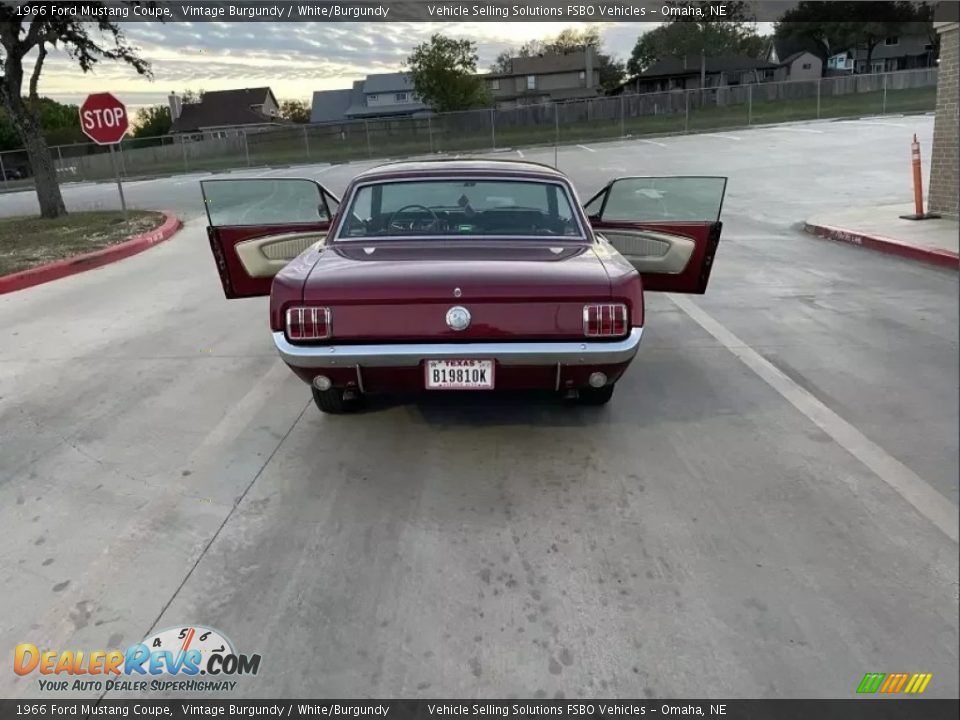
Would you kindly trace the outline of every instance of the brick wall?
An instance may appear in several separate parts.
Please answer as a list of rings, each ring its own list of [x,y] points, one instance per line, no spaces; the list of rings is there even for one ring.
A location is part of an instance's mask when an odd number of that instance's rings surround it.
[[[943,23],[937,29],[941,36],[941,44],[935,121],[929,185],[928,211],[954,216],[958,215],[960,162],[958,151],[958,136],[960,132],[960,122],[958,118],[958,86],[960,79],[958,72],[958,55],[960,51],[960,25],[956,23]]]

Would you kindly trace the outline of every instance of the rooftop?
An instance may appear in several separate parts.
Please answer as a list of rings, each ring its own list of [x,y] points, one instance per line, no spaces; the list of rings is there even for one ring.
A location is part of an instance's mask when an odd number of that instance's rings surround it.
[[[250,106],[263,104],[269,97],[277,104],[270,87],[259,87],[205,92],[199,102],[182,104],[180,116],[172,123],[171,132],[194,132],[205,128],[286,122],[279,117],[273,117],[253,110]]]

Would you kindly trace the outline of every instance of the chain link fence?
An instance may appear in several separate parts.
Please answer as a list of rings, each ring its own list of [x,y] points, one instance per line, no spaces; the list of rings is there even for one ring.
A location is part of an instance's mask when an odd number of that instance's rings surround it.
[[[609,139],[689,133],[792,121],[931,111],[935,108],[937,69],[930,69],[712,88],[602,97],[588,100],[438,114],[412,118],[373,119],[321,125],[301,125],[194,140],[170,136],[124,139],[115,155],[122,175],[131,179],[183,173],[313,163],[335,163],[372,158],[394,158],[437,153],[464,153],[541,145],[556,146]],[[109,180],[115,175],[108,147],[87,143],[50,147],[61,182]],[[32,174],[25,150],[0,152],[0,189],[14,190],[32,186]]]

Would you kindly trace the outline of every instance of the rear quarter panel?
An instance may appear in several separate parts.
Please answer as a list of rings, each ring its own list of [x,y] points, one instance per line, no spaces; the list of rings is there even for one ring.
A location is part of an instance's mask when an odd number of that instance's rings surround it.
[[[643,327],[645,319],[645,313],[642,278],[634,267],[618,252],[609,243],[597,241],[594,246],[597,255],[606,270],[610,280],[611,292],[611,298],[625,303],[628,307],[631,326],[636,327]]]

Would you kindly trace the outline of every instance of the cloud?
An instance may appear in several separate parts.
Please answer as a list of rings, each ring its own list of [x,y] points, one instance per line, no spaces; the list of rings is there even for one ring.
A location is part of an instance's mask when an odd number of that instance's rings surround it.
[[[78,76],[76,65],[57,52],[52,53],[41,81],[41,92],[67,102],[93,91],[112,90],[132,105],[163,101],[171,90],[205,90],[270,85],[278,96],[308,99],[313,91],[345,87],[369,73],[398,71],[414,46],[437,32],[473,40],[478,46],[481,68],[486,68],[502,50],[522,44],[526,40],[554,35],[566,27],[580,27],[583,23],[414,23],[392,22],[370,23],[271,23],[179,22],[171,23],[123,23],[128,40],[152,63],[154,81],[138,76],[130,67],[114,62],[100,62],[93,73]],[[649,24],[606,23],[602,26],[607,50],[626,59],[640,33],[653,27]]]

